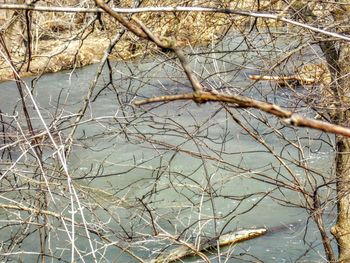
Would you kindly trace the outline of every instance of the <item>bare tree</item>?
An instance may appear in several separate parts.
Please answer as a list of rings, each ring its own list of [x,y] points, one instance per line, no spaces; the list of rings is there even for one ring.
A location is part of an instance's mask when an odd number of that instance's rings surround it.
[[[24,52],[17,54],[11,43],[13,28],[8,24],[1,36],[1,54],[4,67],[10,68],[15,82],[3,85],[0,108],[1,194],[1,256],[4,261],[60,261],[107,262],[111,261],[166,262],[180,259],[185,255],[195,255],[205,262],[239,260],[251,262],[273,261],[267,250],[278,253],[292,245],[281,238],[292,234],[295,240],[304,242],[295,253],[289,252],[290,261],[309,261],[347,262],[349,250],[348,233],[348,139],[350,132],[347,126],[349,57],[348,3],[336,3],[291,1],[248,2],[183,1],[174,7],[172,1],[96,2],[55,3],[54,7],[48,2],[19,5],[0,4],[0,8],[15,10],[12,17],[21,16],[22,37]],[[264,234],[266,226],[271,235],[252,241],[253,249],[249,250],[245,244],[232,246],[237,242]],[[22,79],[25,75],[68,69],[73,70],[56,75]],[[91,63],[100,59],[100,64],[81,70],[75,68]],[[18,91],[18,96],[13,95],[14,86]],[[220,246],[231,242],[227,249]]]

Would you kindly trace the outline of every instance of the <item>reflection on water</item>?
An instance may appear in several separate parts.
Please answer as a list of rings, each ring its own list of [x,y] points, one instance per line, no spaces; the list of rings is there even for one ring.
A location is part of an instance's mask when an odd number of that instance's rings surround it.
[[[100,81],[94,94],[96,98],[89,106],[83,121],[75,135],[76,143],[68,160],[69,169],[80,195],[85,201],[86,211],[94,211],[95,215],[85,212],[86,220],[98,220],[105,223],[100,229],[111,229],[116,234],[104,233],[112,240],[120,240],[120,247],[127,246],[128,235],[136,241],[132,245],[141,257],[150,257],[170,242],[161,238],[151,240],[152,232],[151,215],[159,228],[184,240],[196,239],[196,233],[211,236],[237,228],[265,226],[273,230],[266,236],[237,245],[226,257],[233,257],[228,262],[261,262],[292,262],[300,258],[300,262],[321,262],[323,254],[319,234],[304,209],[292,207],[305,202],[300,194],[274,185],[275,180],[288,183],[298,180],[308,188],[307,175],[319,180],[318,172],[331,177],[332,148],[317,138],[329,139],[315,131],[297,130],[282,126],[280,122],[257,111],[230,109],[243,126],[238,125],[221,105],[209,103],[200,106],[190,102],[175,102],[163,105],[147,105],[141,109],[132,107],[132,101],[138,98],[188,92],[188,83],[176,65],[157,57],[148,61],[114,65],[114,85],[108,85],[108,74]],[[79,111],[97,66],[91,66],[79,70],[46,75],[40,78],[33,89],[33,93],[48,124],[54,123],[67,136],[74,116]],[[251,53],[244,58],[236,53],[228,54],[215,63],[216,56],[196,58],[191,62],[208,87],[227,87],[228,92],[236,92],[240,86],[246,87],[242,92],[254,97],[288,106],[294,102],[288,90],[274,91],[272,86],[258,85],[250,87],[246,84],[246,78],[260,63],[252,58],[257,54]],[[8,112],[18,101],[14,83],[9,82],[1,85],[2,95],[0,99],[1,111]],[[104,248],[103,257],[123,262],[134,262],[134,259],[117,249],[108,246]],[[71,253],[63,228],[54,246],[61,256],[68,259]],[[76,243],[79,248],[90,247],[82,228]],[[37,236],[33,235],[23,245],[28,251],[35,250]],[[309,175],[297,164],[302,158],[315,172]],[[68,200],[51,206],[59,211],[68,204]],[[217,68],[224,69],[232,74],[212,74]],[[227,42],[225,49],[233,49],[236,42]],[[40,121],[34,116],[33,123],[40,129]],[[329,225],[334,218],[327,215],[326,220]],[[99,246],[98,238],[93,236],[95,246]],[[100,204],[103,208],[93,208],[93,203]],[[87,262],[92,260],[91,255],[85,255]],[[243,129],[252,130],[253,136]],[[5,240],[5,233],[1,233],[1,239]],[[311,247],[310,252],[302,256]],[[194,257],[187,261],[196,261]],[[278,159],[275,154],[283,157]],[[306,224],[308,229],[305,236]]]

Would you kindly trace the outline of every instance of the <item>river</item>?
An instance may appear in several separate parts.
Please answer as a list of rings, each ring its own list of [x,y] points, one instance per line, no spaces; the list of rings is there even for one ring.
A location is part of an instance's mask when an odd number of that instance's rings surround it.
[[[300,193],[270,184],[275,180],[292,183],[287,166],[308,190],[307,174],[315,180],[314,185],[323,180],[317,173],[332,178],[332,165],[333,151],[327,142],[333,139],[314,130],[298,129],[284,126],[279,120],[255,110],[230,108],[230,112],[246,127],[256,135],[255,139],[236,123],[221,105],[214,103],[198,104],[181,101],[158,105],[133,106],[132,102],[140,98],[186,92],[191,90],[179,66],[172,61],[172,54],[167,57],[156,56],[132,62],[117,62],[110,64],[114,74],[109,74],[107,67],[97,85],[86,113],[74,136],[75,142],[67,162],[70,175],[81,198],[86,222],[112,240],[110,244],[95,235],[90,235],[90,242],[82,228],[78,230],[75,241],[77,262],[93,262],[94,257],[99,258],[98,262],[135,262],[134,258],[113,246],[113,242],[123,248],[128,247],[143,259],[151,259],[171,242],[169,236],[174,236],[189,242],[198,241],[199,236],[214,236],[219,233],[241,228],[266,227],[272,230],[264,236],[238,244],[219,259],[213,255],[213,262],[313,262],[326,262],[319,233],[305,210],[294,205],[306,205]],[[248,79],[248,74],[256,74],[264,66],[263,57],[273,56],[266,45],[266,56],[254,51],[242,54],[247,45],[242,39],[233,36],[214,48],[218,51],[209,54],[193,55],[191,65],[207,87],[225,87],[225,91],[240,93],[288,107],[298,106],[301,113],[312,116],[312,112],[305,110],[293,91],[287,88],[278,89],[271,83],[258,83],[254,85]],[[55,140],[60,144],[68,134],[76,114],[82,106],[90,84],[99,65],[94,65],[80,69],[44,75],[38,81],[32,78],[24,79],[32,92],[46,123],[54,129],[62,131]],[[51,227],[56,229],[48,238],[49,252],[56,256],[51,262],[71,258],[70,242],[63,222],[50,220]],[[66,178],[56,175],[49,179],[64,186],[53,189],[55,203],[50,201],[49,209],[69,216],[69,195],[65,188]],[[18,93],[14,82],[1,83],[0,109],[4,113],[13,114],[14,105],[19,105]],[[38,237],[34,234],[24,240],[11,257],[14,261],[36,262],[37,255],[22,251],[38,251]],[[328,227],[333,223],[336,214],[331,203],[327,206],[325,220]],[[31,105],[30,110],[35,129],[43,130],[42,124]],[[295,164],[302,159],[315,172],[307,173]],[[52,148],[47,147],[43,158],[48,162],[55,161]],[[2,202],[16,197],[15,191],[1,193]],[[1,241],[8,238],[10,226],[0,230]],[[208,49],[196,48],[188,53],[201,53]],[[286,166],[282,167],[281,162],[272,153],[280,154]],[[12,218],[2,213],[3,225]],[[327,188],[323,191],[325,196],[334,194]],[[19,117],[19,126],[25,127],[23,118]],[[78,212],[74,220],[84,222]],[[190,263],[199,259],[194,257],[184,260]],[[91,246],[96,249],[95,254],[89,253]],[[290,45],[282,41],[281,49]],[[13,152],[13,158],[20,157],[19,153]],[[66,199],[59,191],[67,192]],[[162,235],[154,237],[154,230]],[[302,95],[304,91],[300,88],[297,92]],[[106,86],[112,75],[113,81]],[[32,104],[27,96],[28,105]]]

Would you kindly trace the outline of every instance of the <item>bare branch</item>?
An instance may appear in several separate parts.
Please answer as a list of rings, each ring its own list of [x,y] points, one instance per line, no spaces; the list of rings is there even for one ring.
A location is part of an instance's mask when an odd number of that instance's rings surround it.
[[[247,97],[238,95],[234,95],[202,91],[198,94],[192,93],[181,94],[177,95],[163,96],[157,97],[141,100],[135,101],[134,104],[138,106],[145,104],[159,102],[166,102],[180,100],[193,100],[198,103],[204,103],[212,101],[230,103],[228,104],[233,104],[237,107],[252,108],[258,109],[282,119],[286,124],[298,127],[306,127],[341,135],[348,137],[350,137],[350,129],[346,127],[341,126],[322,121],[305,118],[295,114],[291,111],[286,110],[276,105],[260,101]]]
[[[189,80],[195,92],[194,100],[200,103],[199,97],[200,98],[199,94],[203,88],[191,69],[188,64],[189,64],[185,55],[182,50],[178,46],[175,40],[170,40],[163,38],[164,39],[159,38],[152,33],[141,21],[136,18],[132,19],[139,25],[136,26],[121,15],[116,12],[112,9],[102,0],[95,0],[96,4],[99,6],[129,30],[137,36],[148,40],[153,42],[159,47],[165,49],[173,50],[178,57],[187,77]]]
[[[273,19],[271,20],[281,21],[316,32],[326,35],[338,38],[343,40],[350,41],[350,36],[340,34],[332,32],[290,19],[286,18],[279,14],[274,14],[263,12],[256,12],[239,10],[227,9],[204,7],[187,7],[183,6],[173,7],[154,7],[132,8],[111,8],[102,1],[98,0],[96,2],[102,8],[85,8],[63,7],[51,7],[39,6],[20,4],[0,4],[0,9],[17,10],[26,10],[48,12],[92,13],[102,12],[102,10],[106,11],[107,13],[116,18],[118,13],[134,13],[157,12],[208,12],[229,14],[252,17],[256,18]],[[125,26],[122,22],[118,20],[120,22]]]

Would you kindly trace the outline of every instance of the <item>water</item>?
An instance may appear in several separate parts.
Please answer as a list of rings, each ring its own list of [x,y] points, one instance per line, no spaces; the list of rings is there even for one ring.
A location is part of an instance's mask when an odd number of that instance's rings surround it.
[[[304,209],[300,208],[306,201],[300,193],[288,189],[288,185],[295,186],[296,179],[306,191],[323,180],[319,173],[332,179],[332,149],[326,142],[333,139],[314,131],[284,127],[279,120],[255,110],[239,109],[228,109],[241,124],[236,123],[225,108],[215,103],[200,105],[186,101],[177,101],[166,104],[146,105],[140,108],[133,107],[132,102],[140,98],[189,92],[189,84],[179,66],[172,61],[169,53],[169,60],[158,57],[127,63],[118,62],[113,65],[113,86],[109,81],[107,70],[97,85],[86,113],[74,136],[75,142],[67,162],[69,171],[84,210],[83,214],[79,212],[77,200],[73,202],[77,211],[75,217],[76,223],[75,255],[79,262],[93,262],[94,255],[90,251],[95,249],[95,257],[100,258],[100,262],[136,262],[136,259],[121,250],[126,248],[146,260],[154,257],[178,237],[183,241],[194,242],[200,236],[210,236],[236,229],[267,226],[273,230],[265,236],[239,244],[219,258],[212,256],[213,262],[295,262],[326,262],[319,234],[315,226]],[[44,75],[37,81],[26,80],[47,123],[54,130],[61,130],[55,139],[58,144],[63,143],[82,104],[98,65],[94,65],[78,70]],[[256,68],[262,67],[262,59],[256,59],[257,52],[245,54],[232,52],[224,55],[194,56],[191,64],[206,86],[216,88],[224,87],[227,92],[240,92],[258,99],[293,107],[295,91],[286,89],[276,90],[274,86],[263,84],[252,85],[247,80],[247,75],[256,73]],[[71,254],[71,202],[66,177],[48,172],[48,176],[53,194],[47,209],[61,213],[66,219],[49,219],[52,231],[47,240],[53,262],[64,259],[69,261]],[[34,223],[27,231],[34,231],[15,249],[12,257],[13,261],[26,258],[25,262],[36,262],[37,256],[23,251],[40,251],[37,245],[39,236]],[[1,83],[0,107],[3,112],[13,114],[13,106],[19,102],[14,82]],[[245,49],[246,45],[237,40],[222,43],[221,49],[228,50]],[[44,153],[47,162],[57,169],[54,149],[46,147]],[[1,202],[7,203],[9,198],[13,200],[24,189],[1,193]],[[324,218],[328,226],[332,225],[335,215],[331,203],[326,203],[328,213]],[[42,125],[32,106],[29,106],[35,129],[43,130]],[[13,233],[0,231],[1,240],[7,240]],[[25,124],[21,115],[14,126],[25,128]],[[10,215],[2,214],[3,224],[14,218]],[[320,189],[325,199],[330,189],[325,187]],[[314,171],[306,172],[299,164],[308,165]],[[19,158],[19,149],[14,147],[13,158]],[[24,155],[18,163],[18,170],[26,160]],[[275,187],[276,180],[287,187]],[[86,232],[82,222],[86,222],[90,231]],[[23,194],[32,198],[36,191]],[[24,218],[29,215],[24,212],[16,218]],[[184,260],[190,262],[199,260],[195,257]],[[14,226],[3,229],[21,229]],[[303,109],[303,114],[313,114]],[[249,135],[245,129],[249,130],[254,136]],[[32,104],[27,96],[28,105]]]

